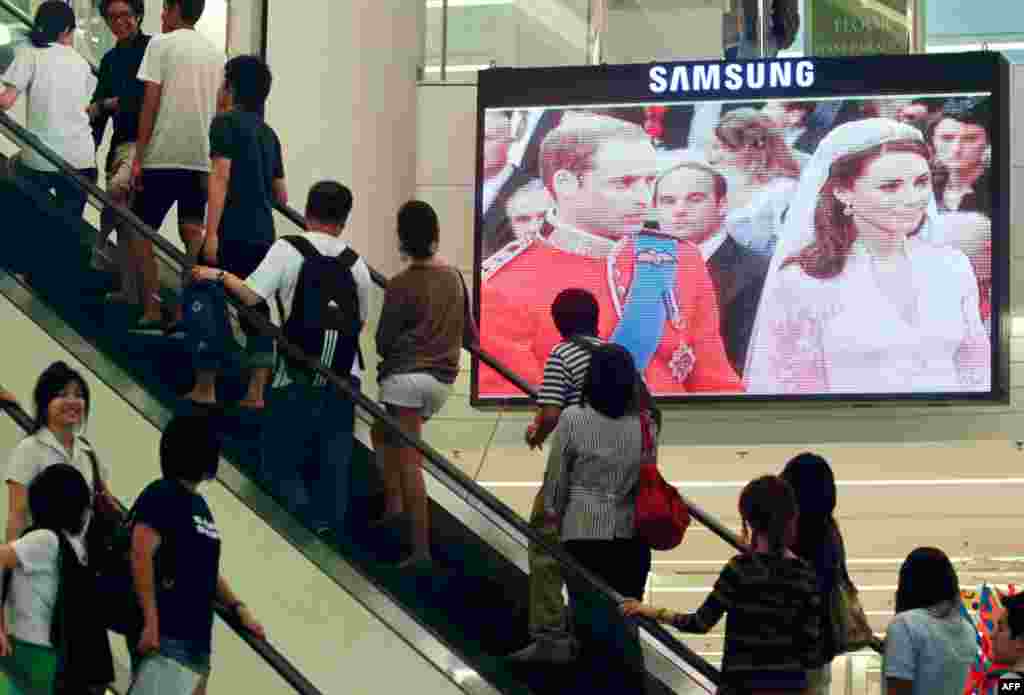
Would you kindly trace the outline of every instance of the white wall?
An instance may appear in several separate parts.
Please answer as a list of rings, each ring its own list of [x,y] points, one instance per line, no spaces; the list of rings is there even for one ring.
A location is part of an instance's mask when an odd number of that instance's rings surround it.
[[[423,2],[415,0],[362,0],[354,2],[304,0],[301,4],[270,2],[268,59],[276,78],[268,106],[268,121],[277,131],[283,143],[286,175],[294,207],[302,211],[309,186],[323,178],[339,179],[354,191],[355,204],[346,234],[380,271],[390,273],[398,269],[395,215],[400,204],[411,198],[415,188],[416,138],[416,70],[420,61]]]
[[[223,539],[221,570],[267,628],[270,641],[325,695],[362,692],[443,694],[461,692],[276,533],[258,519],[226,488],[214,483],[203,487]],[[0,323],[3,327],[5,348],[0,370],[0,383],[28,404],[36,377],[51,362],[61,358],[85,375],[92,393],[92,413],[87,434],[111,469],[113,492],[129,504],[146,484],[160,476],[156,452],[160,433],[5,299],[0,297]],[[215,629],[211,695],[245,693],[284,695],[295,692],[219,620]],[[5,415],[0,414],[0,456],[4,459],[22,434]],[[128,665],[123,638],[111,639],[122,664]],[[0,495],[0,518],[6,518],[6,495]]]

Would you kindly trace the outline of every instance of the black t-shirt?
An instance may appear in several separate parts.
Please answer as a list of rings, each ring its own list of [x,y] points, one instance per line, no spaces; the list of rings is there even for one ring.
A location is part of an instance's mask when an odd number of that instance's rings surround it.
[[[284,177],[281,146],[277,135],[259,114],[237,109],[215,116],[210,130],[211,157],[221,157],[231,160],[231,174],[221,223],[218,232],[222,243],[240,242],[272,244],[275,239],[273,215],[273,180]]]
[[[102,58],[93,102],[100,102],[106,99],[115,97],[119,99],[119,110],[113,114],[114,127],[108,161],[118,146],[124,143],[137,141],[138,135],[138,124],[144,96],[144,84],[137,77],[145,52],[152,37],[140,32],[136,37],[124,43],[119,43]],[[110,115],[105,113],[93,125],[97,144],[102,140],[103,132]]]
[[[162,537],[154,561],[156,569],[156,593],[161,638],[169,638],[186,642],[195,654],[210,654],[214,611],[213,607],[219,570],[220,540],[210,509],[202,496],[189,490],[179,480],[161,479],[148,485],[137,500],[135,508],[135,520],[154,529]]]

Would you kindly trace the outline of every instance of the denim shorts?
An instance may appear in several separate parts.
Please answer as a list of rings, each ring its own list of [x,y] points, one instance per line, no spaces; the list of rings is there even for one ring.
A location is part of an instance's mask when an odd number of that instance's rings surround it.
[[[211,662],[211,656],[209,652],[198,651],[187,641],[161,637],[159,652],[139,659],[134,649],[129,649],[133,673],[138,677],[148,661],[153,658],[162,659],[168,659],[200,675],[209,674]],[[138,638],[137,634],[126,639],[129,645],[137,644]]]
[[[168,657],[161,653],[146,656],[135,674],[130,690],[129,695],[192,695],[204,675],[172,658]]]

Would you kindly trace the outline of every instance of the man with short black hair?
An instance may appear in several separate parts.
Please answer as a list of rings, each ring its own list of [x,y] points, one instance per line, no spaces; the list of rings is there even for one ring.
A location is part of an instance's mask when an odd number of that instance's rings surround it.
[[[349,499],[349,463],[353,446],[354,406],[352,401],[329,384],[316,384],[309,376],[279,360],[268,400],[261,475],[279,492],[291,511],[307,521],[314,531],[327,538],[342,533]],[[284,325],[292,311],[304,258],[292,243],[283,238],[276,241],[255,271],[245,281],[230,272],[197,265],[191,274],[195,280],[220,280],[227,291],[250,307],[266,302],[279,302],[280,325]],[[352,193],[345,185],[332,181],[320,181],[308,193],[306,209],[307,232],[305,238],[324,256],[339,257],[349,246],[341,237],[352,206]],[[360,320],[366,325],[371,278],[366,262],[360,257],[350,268],[358,292]],[[357,355],[347,375],[354,389],[360,389],[361,366]]]
[[[210,168],[210,127],[214,117],[219,89],[223,80],[224,54],[194,28],[205,8],[205,0],[165,0],[162,15],[163,34],[154,38],[147,47],[137,76],[145,85],[134,161],[132,165],[132,183],[136,193],[133,210],[144,223],[158,231],[171,207],[176,204],[181,238],[190,259],[196,259],[203,240],[207,198],[207,181]],[[133,238],[133,254],[141,268],[143,312],[137,330],[143,331],[160,330],[159,278],[151,241]]]
[[[88,109],[93,128],[94,140],[98,149],[109,119],[113,121],[113,130],[106,162],[106,191],[116,205],[131,205],[131,167],[134,160],[140,113],[144,94],[144,84],[136,77],[146,49],[152,37],[141,31],[144,9],[144,0],[100,0],[99,9],[117,43],[101,60],[97,85]],[[135,265],[128,239],[132,232],[127,225],[118,225],[117,260],[121,283],[119,291],[111,294],[108,299],[129,304],[141,303],[138,284],[139,270]],[[95,241],[96,261],[115,223],[116,218],[108,208],[101,217],[101,233]]]
[[[573,339],[591,340],[597,346],[605,343],[598,338],[599,305],[594,295],[585,289],[571,288],[559,292],[551,306],[551,317],[563,340],[552,349],[545,364],[543,380],[537,401],[538,410],[534,422],[528,426],[525,439],[531,449],[540,447],[555,428],[563,409],[581,403],[583,387],[591,361],[592,351],[575,343]],[[573,658],[575,646],[567,627],[562,590],[563,580],[559,563],[539,547],[531,546],[529,550],[529,629],[534,642],[509,657],[514,660],[565,663]],[[537,492],[530,516],[530,524],[546,540],[555,545],[560,542],[558,524],[547,518],[543,509],[543,487]]]
[[[143,695],[190,695],[203,691],[209,673],[215,600],[231,608],[248,630],[261,639],[266,637],[263,628],[243,602],[239,600],[219,572],[221,540],[208,504],[198,491],[198,485],[215,477],[220,454],[220,441],[210,417],[199,415],[176,416],[165,428],[160,441],[160,464],[163,477],[147,485],[134,505],[131,550],[132,576],[143,614],[144,627],[133,654],[134,680],[130,691]],[[157,600],[157,564],[160,578],[159,604]]]
[[[209,179],[209,203],[207,231],[201,254],[205,262],[241,277],[248,277],[260,265],[276,238],[273,214],[274,203],[287,204],[281,144],[275,132],[264,120],[265,105],[271,89],[272,78],[270,70],[260,58],[246,55],[230,59],[224,69],[224,83],[219,97],[223,110],[213,121],[209,133],[212,170]],[[244,317],[240,323],[246,338],[247,367],[250,371],[248,390],[239,405],[245,408],[257,410],[264,408],[264,393],[274,361],[272,339],[261,335]],[[198,364],[195,386],[186,397],[198,403],[209,404],[216,402],[215,382],[216,372]]]

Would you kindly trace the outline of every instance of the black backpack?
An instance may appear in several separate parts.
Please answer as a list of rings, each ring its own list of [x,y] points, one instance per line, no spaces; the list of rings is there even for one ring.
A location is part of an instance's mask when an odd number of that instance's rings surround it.
[[[308,239],[302,236],[285,236],[284,240],[293,246],[304,258],[299,275],[291,313],[284,322],[283,331],[286,338],[310,357],[320,359],[321,364],[343,378],[349,375],[356,356],[362,368],[363,360],[359,344],[359,336],[362,329],[358,293],[352,269],[360,257],[349,247],[336,257],[322,255]],[[308,375],[313,385],[322,385],[327,382],[322,375],[313,372],[305,365],[286,354],[281,353],[291,376]],[[278,297],[279,311],[284,318],[283,307]]]

